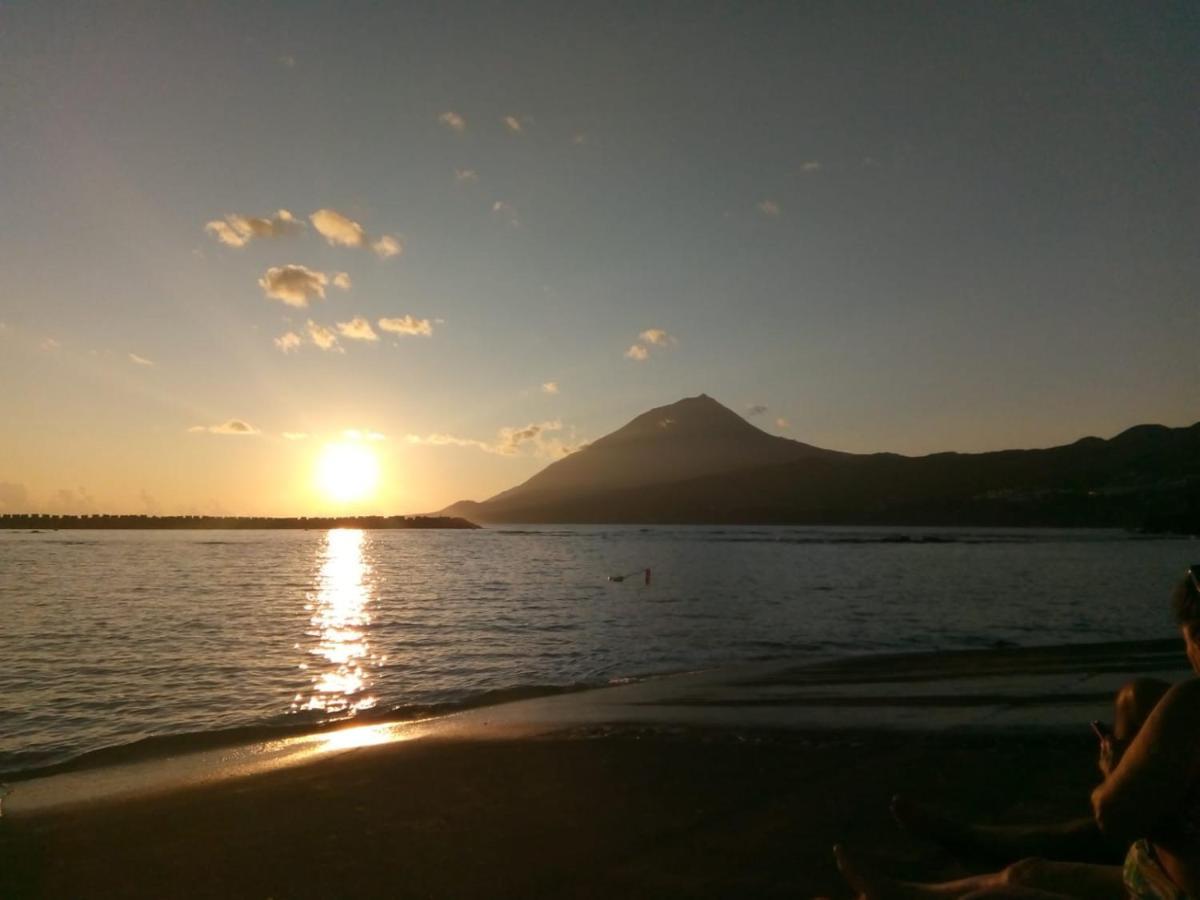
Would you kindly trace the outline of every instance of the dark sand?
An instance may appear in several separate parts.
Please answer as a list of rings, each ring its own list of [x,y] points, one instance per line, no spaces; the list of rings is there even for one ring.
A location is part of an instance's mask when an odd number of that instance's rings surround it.
[[[860,728],[765,727],[736,721],[720,727],[672,722],[586,723],[524,736],[432,737],[347,752],[306,765],[133,799],[0,818],[0,898],[177,897],[268,898],[408,897],[849,897],[832,863],[831,844],[843,841],[900,877],[950,877],[991,868],[983,862],[957,861],[942,849],[901,832],[887,813],[890,796],[899,790],[996,823],[1087,816],[1089,791],[1097,779],[1094,737],[1068,704],[1069,728],[1009,727],[1003,715],[987,731],[955,726],[868,732]],[[859,690],[879,694],[879,676],[894,677],[899,665],[857,664]],[[954,668],[979,683],[978,657],[965,657]],[[893,698],[910,703],[919,682],[890,686]],[[955,682],[939,675],[932,683],[939,697],[956,693]],[[1046,696],[1020,702],[1044,718]],[[996,673],[1010,690],[1012,665]],[[591,703],[585,695],[552,703]],[[1041,655],[1021,665],[1046,668]],[[926,710],[932,723],[941,715],[935,705]],[[976,687],[992,698],[990,679]],[[840,666],[842,684],[855,680]]]

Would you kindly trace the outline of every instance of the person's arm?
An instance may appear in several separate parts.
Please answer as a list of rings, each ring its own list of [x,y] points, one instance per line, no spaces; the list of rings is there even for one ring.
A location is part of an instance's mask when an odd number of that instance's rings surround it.
[[[1105,833],[1131,842],[1151,835],[1167,816],[1178,809],[1196,771],[1200,752],[1200,679],[1194,678],[1172,687],[1157,705],[1110,775],[1092,792],[1092,808],[1097,824]]]

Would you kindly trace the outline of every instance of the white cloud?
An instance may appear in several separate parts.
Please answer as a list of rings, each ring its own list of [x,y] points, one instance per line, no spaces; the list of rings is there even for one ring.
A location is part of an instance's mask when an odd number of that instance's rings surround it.
[[[801,172],[807,174],[815,173],[822,168],[822,164],[816,160],[810,160],[802,163],[800,167]]]
[[[514,116],[510,115],[503,118],[503,123],[510,133],[519,134],[523,132],[523,125],[520,119]]]
[[[283,439],[290,441],[298,441],[307,439],[309,435],[307,433],[295,432],[283,432],[281,435]]]
[[[461,169],[455,168],[455,177],[456,181],[461,183],[468,182],[477,182],[479,179],[478,173],[473,169],[467,168]]]
[[[417,445],[470,447],[492,454],[506,456],[516,456],[528,449],[535,455],[555,458],[578,449],[578,443],[568,444],[557,437],[550,437],[563,431],[564,427],[561,421],[554,420],[517,427],[506,427],[499,430],[495,441],[489,442],[442,433],[436,433],[423,436],[412,434],[405,436],[408,443]],[[570,436],[574,437],[573,428]]]
[[[514,207],[503,201],[496,201],[492,207],[492,213],[505,220],[510,225],[516,227],[520,225],[520,222]]]
[[[402,317],[382,318],[378,319],[378,326],[383,331],[398,335],[412,335],[431,336],[433,332],[433,327],[429,319],[417,319],[410,315],[406,315]]]
[[[155,364],[153,361],[133,353],[129,353],[128,356],[129,360],[135,364],[141,366],[154,366]]]
[[[310,298],[325,298],[325,288],[329,282],[328,276],[323,272],[311,270],[302,265],[291,264],[279,267],[271,267],[258,282],[267,297],[277,299],[290,306],[301,308],[307,307]]]
[[[303,228],[303,224],[288,211],[280,208],[272,217],[254,217],[237,214],[227,214],[223,220],[210,221],[205,226],[205,230],[212,234],[222,243],[235,248],[243,247],[255,238],[274,238],[295,234]]]
[[[341,352],[342,348],[338,344],[337,337],[333,331],[311,320],[307,321],[306,326],[309,338],[314,345],[323,350]]]
[[[187,431],[195,433],[209,433],[223,435],[259,435],[260,431],[245,421],[238,419],[231,419],[219,424],[208,426],[199,425],[190,427]]]
[[[404,248],[402,242],[398,236],[390,235],[385,235],[372,242],[371,249],[382,259],[390,258],[401,254]]]
[[[359,223],[332,209],[322,208],[311,214],[309,218],[315,228],[326,240],[329,244],[335,246],[360,247],[365,246],[367,242],[366,232]]]
[[[377,342],[378,336],[372,327],[369,321],[359,315],[347,322],[337,322],[337,330],[343,337],[353,340]]]
[[[775,200],[766,199],[757,204],[758,210],[764,215],[770,217],[776,217],[780,216],[782,211],[780,206]]]
[[[465,130],[466,124],[465,119],[459,114],[453,111],[446,111],[438,116],[438,122],[461,134]]]
[[[640,340],[647,344],[661,346],[670,346],[676,344],[676,339],[664,330],[657,328],[653,328],[642,331],[639,336]]]
[[[639,344],[634,344],[625,351],[625,357],[638,361],[643,361],[647,359],[649,355],[649,351],[643,346]]]
[[[57,340],[51,337],[47,337],[39,343],[39,349],[46,351],[53,351],[61,348],[61,343]]]
[[[560,393],[560,391],[558,383],[554,381],[549,381],[541,385],[541,390],[543,393],[555,395]]]
[[[778,429],[782,430],[786,430],[791,428],[791,424],[788,420],[782,417],[780,417],[775,420],[775,424]]]
[[[333,286],[337,287],[342,290],[350,290],[352,286],[352,282],[348,273],[344,272],[339,272],[333,276],[332,281]]]
[[[296,58],[291,55],[282,55],[276,59],[280,64],[287,68],[293,68],[296,66],[297,62]]]
[[[298,350],[302,344],[303,338],[294,331],[290,331],[278,337],[274,338],[274,345],[280,350],[285,353],[292,352]]]

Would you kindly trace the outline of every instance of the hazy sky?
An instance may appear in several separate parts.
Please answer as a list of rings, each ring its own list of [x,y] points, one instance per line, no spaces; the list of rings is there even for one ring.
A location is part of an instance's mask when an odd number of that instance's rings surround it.
[[[512,486],[576,443],[600,436],[650,407],[705,391],[766,429],[837,450],[920,452],[1048,446],[1149,421],[1179,426],[1200,420],[1200,7],[1193,3],[403,3],[3,3],[0,25],[0,510],[271,513],[424,511]],[[381,462],[381,488],[367,500],[339,507],[312,485],[317,457],[351,429]]]

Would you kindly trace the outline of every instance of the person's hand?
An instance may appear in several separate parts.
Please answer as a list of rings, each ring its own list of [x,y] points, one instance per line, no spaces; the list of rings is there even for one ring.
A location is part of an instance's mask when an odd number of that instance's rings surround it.
[[[1100,740],[1098,766],[1106,781],[1119,765],[1121,757],[1126,747],[1126,743],[1117,739],[1111,734],[1105,734]]]

